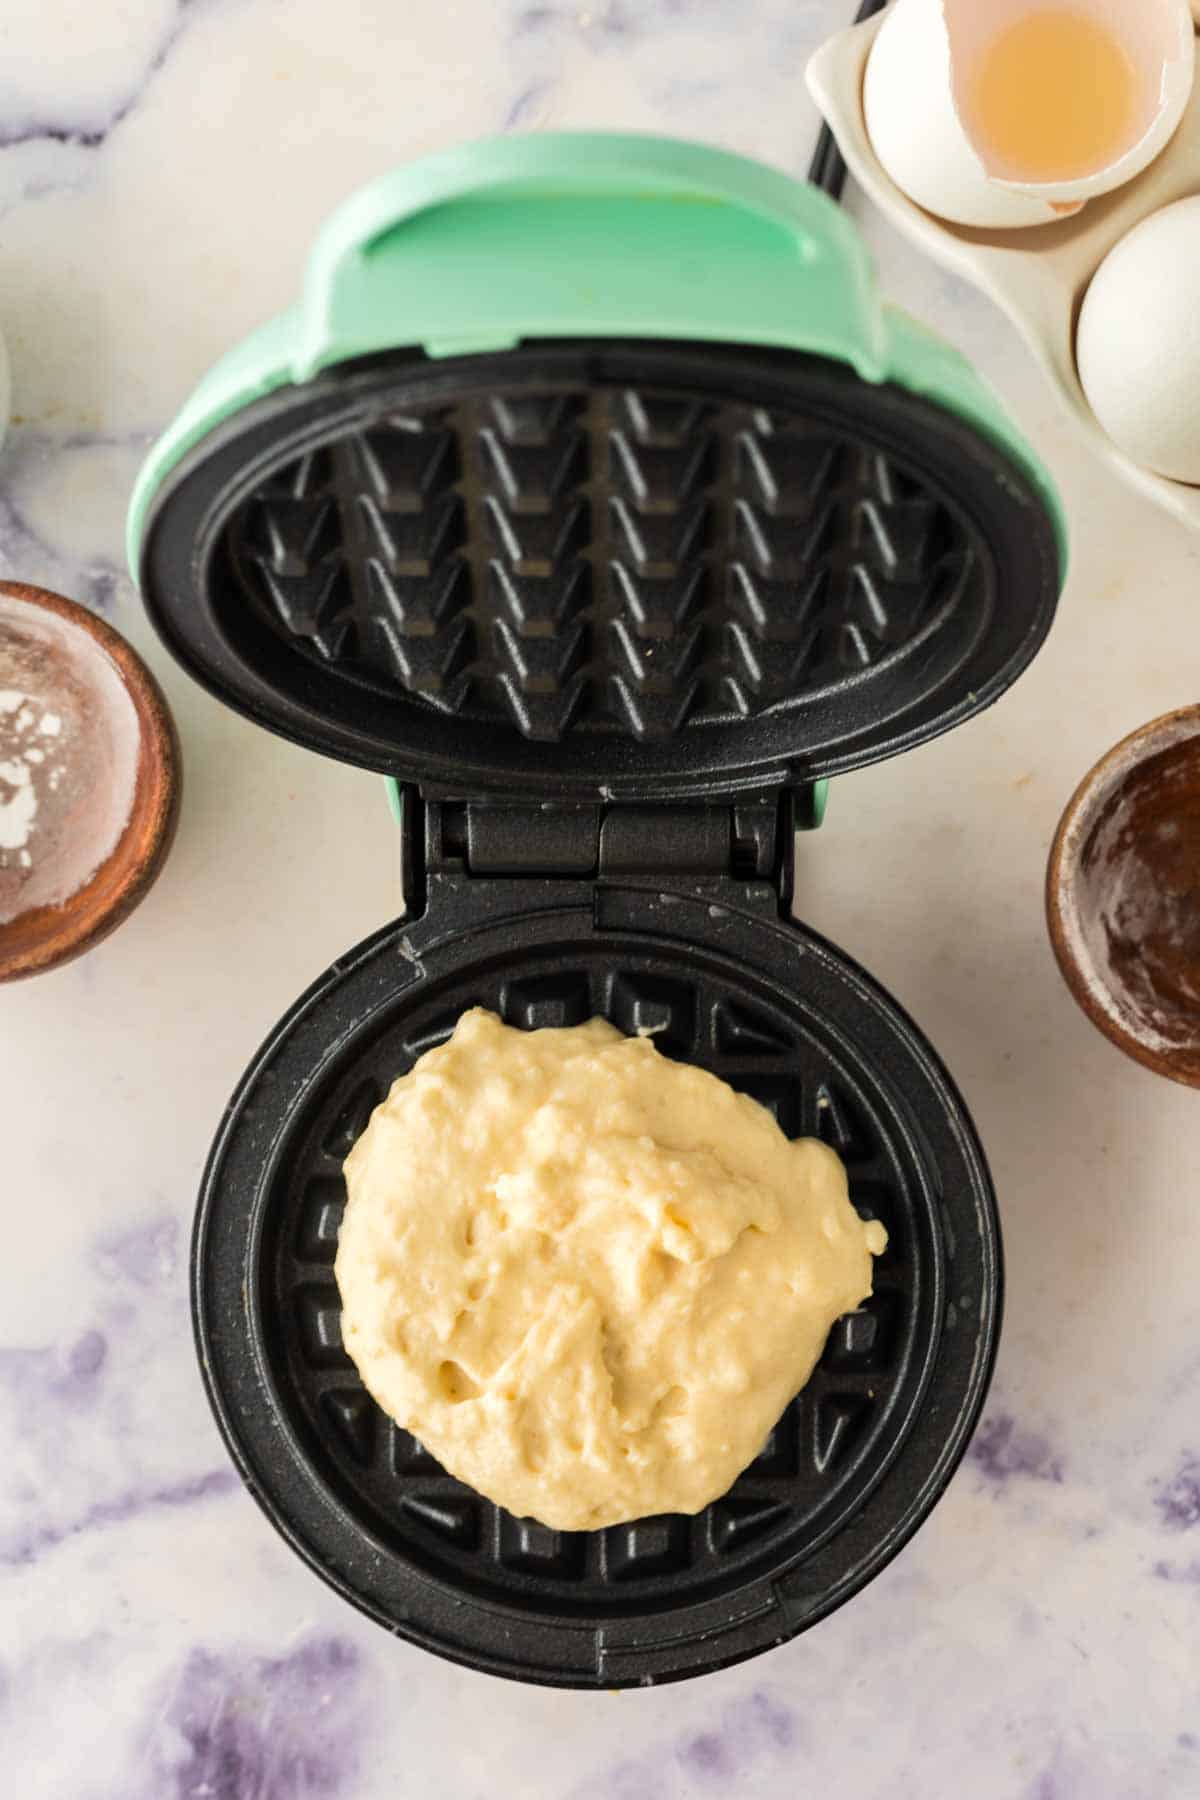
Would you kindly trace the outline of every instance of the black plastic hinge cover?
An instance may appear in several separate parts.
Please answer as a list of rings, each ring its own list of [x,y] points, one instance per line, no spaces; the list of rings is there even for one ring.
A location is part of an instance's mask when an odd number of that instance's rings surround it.
[[[724,882],[774,887],[784,914],[790,909],[795,831],[809,820],[809,790],[791,789],[719,802],[660,805],[619,802],[546,804],[422,799],[414,788],[405,787],[401,796],[401,827],[405,837],[404,870],[406,905],[410,915],[423,910],[427,875],[491,881],[524,878],[659,883],[666,887]]]

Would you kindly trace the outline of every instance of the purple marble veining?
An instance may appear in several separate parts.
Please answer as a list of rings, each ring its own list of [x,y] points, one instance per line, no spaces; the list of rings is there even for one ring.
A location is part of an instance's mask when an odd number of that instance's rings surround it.
[[[70,125],[48,119],[34,118],[0,125],[0,150],[38,142],[50,142],[88,150],[101,148],[113,131],[131,114],[142,98],[149,82],[163,67],[183,32],[186,15],[197,7],[199,0],[176,0],[176,15],[135,83],[120,101],[94,123]]]
[[[502,124],[503,131],[513,131],[519,128],[527,128],[536,116],[539,108],[552,91],[554,84],[549,81],[537,81],[526,86],[515,98],[505,114]]]
[[[160,1215],[137,1225],[106,1231],[87,1249],[92,1303],[75,1324],[72,1335],[57,1344],[0,1346],[0,1426],[10,1450],[0,1469],[0,1567],[25,1568],[85,1533],[109,1530],[164,1509],[175,1509],[236,1490],[237,1477],[197,1440],[182,1467],[165,1454],[158,1439],[141,1437],[163,1404],[174,1404],[182,1393],[187,1355],[185,1286],[180,1278],[178,1222]]]
[[[141,1288],[155,1287],[170,1281],[178,1269],[180,1229],[177,1220],[167,1217],[162,1217],[131,1229],[106,1235],[98,1240],[93,1254],[96,1270],[104,1279],[127,1282]]]
[[[1200,1558],[1196,1558],[1182,1564],[1173,1564],[1164,1559],[1159,1559],[1153,1564],[1152,1571],[1156,1578],[1166,1582],[1188,1586],[1200,1586]]]
[[[47,1347],[0,1346],[0,1388],[28,1406],[42,1406],[48,1399],[67,1404],[78,1402],[92,1403],[109,1361],[109,1335],[94,1325],[86,1329],[65,1349]],[[95,1269],[105,1282],[121,1288],[149,1289],[165,1286],[173,1280],[178,1268],[178,1224],[172,1219],[158,1218],[149,1224],[99,1238],[92,1254]],[[130,1324],[137,1312],[126,1303],[112,1303],[105,1309],[105,1323],[111,1327]]]
[[[608,38],[621,39],[639,34],[642,26],[638,11],[621,0],[608,0],[608,4],[596,9],[585,9],[587,22],[581,28],[588,31],[599,33]]]
[[[525,5],[513,17],[511,35],[515,39],[561,30],[576,36],[624,37],[637,30],[638,16],[621,0],[601,0],[601,3],[582,7],[575,5]]]
[[[572,1800],[656,1800],[661,1791],[661,1775],[656,1783],[657,1766],[648,1759],[630,1759],[614,1765],[599,1780],[591,1780],[573,1794]]]
[[[781,1756],[795,1745],[798,1727],[793,1713],[765,1690],[757,1690],[725,1706],[708,1729],[686,1733],[670,1743],[650,1748],[640,1757],[622,1760],[577,1790],[572,1800],[653,1800],[672,1789],[671,1774],[684,1776],[691,1787],[701,1787],[722,1795],[735,1795],[738,1782],[753,1766]]]
[[[96,563],[84,571],[88,607],[93,611],[107,616],[114,610],[119,590],[124,577],[122,572],[116,566]]]
[[[736,30],[735,18],[724,0],[657,0],[657,4],[630,5],[629,0],[592,0],[592,4],[542,4],[522,4],[513,16],[509,34],[515,40],[558,29],[586,39],[645,39],[661,28],[686,27],[697,24],[697,15],[706,15],[707,23],[716,29]],[[811,35],[805,31],[801,41],[808,45]]]
[[[1188,1530],[1200,1523],[1200,1458],[1192,1452],[1184,1456],[1173,1476],[1159,1483],[1155,1497],[1155,1505],[1162,1523],[1167,1529],[1175,1532]]]
[[[94,1503],[79,1516],[64,1524],[36,1526],[0,1544],[0,1567],[27,1566],[64,1542],[86,1532],[123,1524],[157,1510],[174,1509],[233,1492],[238,1487],[238,1478],[232,1469],[221,1468],[162,1487],[133,1491]]]
[[[678,1756],[680,1763],[686,1770],[707,1778],[715,1778],[732,1774],[734,1765],[733,1747],[729,1739],[716,1732],[702,1732],[684,1743],[679,1749]]]
[[[184,1661],[164,1706],[157,1706],[148,1729],[140,1779],[127,1800],[234,1800],[334,1800],[356,1787],[361,1703],[361,1658],[349,1640],[332,1636],[312,1639],[286,1654],[274,1657],[195,1649]]]
[[[87,1331],[77,1340],[68,1353],[67,1360],[68,1379],[74,1384],[90,1384],[99,1374],[106,1360],[108,1348],[106,1339],[100,1331],[93,1329]]]
[[[20,511],[13,497],[13,476],[10,472],[9,480],[0,496],[0,546],[3,550],[3,563],[15,578],[30,579],[29,570],[40,569],[48,558],[57,563],[61,560],[39,537]],[[31,448],[20,444],[19,439],[16,444],[6,447],[6,454],[14,471],[21,467],[23,457],[31,453]],[[40,455],[45,446],[38,446]]]
[[[123,437],[91,433],[50,434],[26,429],[14,434],[4,448],[10,476],[0,496],[0,571],[67,592],[69,596],[102,615],[112,615],[127,579],[123,564],[112,558],[93,555],[81,563],[63,555],[40,534],[25,514],[16,496],[29,469],[39,470],[48,459],[79,450],[139,448],[146,440],[142,432]]]
[[[108,1352],[107,1338],[98,1329],[87,1329],[65,1352],[54,1349],[0,1347],[0,1387],[27,1407],[42,1406],[49,1400],[72,1409],[91,1404],[101,1379]]]
[[[757,1691],[745,1699],[735,1702],[726,1710],[718,1730],[698,1734],[680,1746],[678,1756],[682,1765],[695,1773],[714,1778],[733,1774],[764,1751],[788,1748],[794,1740],[795,1728],[792,1715],[764,1691]]]
[[[559,22],[560,16],[557,8],[546,5],[529,5],[521,8],[514,17],[510,33],[514,39],[536,34]]]
[[[1012,1478],[1017,1477],[1058,1484],[1063,1481],[1063,1466],[1046,1439],[1039,1434],[1021,1428],[1010,1414],[995,1414],[985,1419],[977,1431],[969,1452],[969,1462],[991,1483],[1001,1488]]]

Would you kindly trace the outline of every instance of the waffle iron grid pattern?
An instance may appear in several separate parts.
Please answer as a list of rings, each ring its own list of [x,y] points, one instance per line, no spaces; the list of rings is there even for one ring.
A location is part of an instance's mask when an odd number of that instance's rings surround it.
[[[471,995],[382,1040],[322,1094],[304,1133],[305,1147],[289,1168],[264,1269],[267,1308],[283,1323],[275,1336],[275,1376],[286,1410],[307,1432],[344,1502],[384,1540],[440,1577],[500,1600],[597,1612],[682,1601],[740,1579],[757,1558],[777,1559],[818,1540],[822,1514],[846,1487],[872,1480],[886,1459],[891,1404],[907,1386],[920,1301],[910,1197],[896,1150],[864,1095],[839,1078],[783,1016],[701,977],[688,979],[625,967],[605,974],[603,958],[590,966],[517,976],[496,974]],[[732,1491],[695,1518],[664,1516],[594,1533],[564,1534],[513,1517],[448,1476],[409,1434],[392,1425],[368,1397],[341,1345],[339,1301],[332,1267],[344,1198],[341,1162],[395,1075],[450,1032],[461,1009],[472,1002],[493,1006],[511,1023],[528,1028],[578,1023],[599,1011],[628,1031],[652,1029],[665,1052],[708,1067],[770,1107],[788,1135],[822,1135],[847,1161],[853,1199],[863,1215],[883,1218],[892,1239],[876,1270],[875,1294],[863,1309],[836,1324],[816,1373]]]
[[[617,732],[641,741],[668,738],[688,723],[732,722],[816,695],[899,652],[969,589],[975,578],[976,555],[967,531],[899,462],[801,416],[704,395],[621,387],[530,384],[417,405],[319,445],[265,478],[227,527],[233,566],[255,612],[296,651],[384,693],[403,692],[448,715],[514,725],[528,739],[555,743],[571,732]]]

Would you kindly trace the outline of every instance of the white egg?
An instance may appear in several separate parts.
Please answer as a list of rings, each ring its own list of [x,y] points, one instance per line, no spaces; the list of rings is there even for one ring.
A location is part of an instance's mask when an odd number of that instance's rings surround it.
[[[1195,77],[1195,38],[1189,0],[1114,0],[1077,0],[1071,12],[1114,40],[1129,65],[1134,94],[1128,131],[1100,168],[1081,175],[1072,171],[1050,180],[1021,178],[998,154],[971,110],[978,77],[1004,30],[1045,20],[1055,11],[1042,0],[903,0],[893,0],[876,35],[866,67],[863,96],[865,122],[876,156],[893,181],[911,199],[942,220],[994,230],[1051,223],[1079,209],[1086,200],[1130,181],[1165,147],[1183,115]]]
[[[1082,303],[1076,338],[1076,357],[1080,381],[1091,407],[1108,435],[1133,461],[1164,477],[1200,485],[1200,196],[1184,199],[1151,215],[1121,239],[1097,270]]]

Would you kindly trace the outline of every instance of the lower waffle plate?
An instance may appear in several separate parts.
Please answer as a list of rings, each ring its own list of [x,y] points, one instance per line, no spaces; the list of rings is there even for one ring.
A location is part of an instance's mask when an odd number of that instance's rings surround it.
[[[246,1076],[215,1143],[197,1216],[193,1296],[202,1366],[220,1426],[255,1497],[302,1555],[342,1594],[394,1632],[472,1667],[539,1683],[613,1687],[670,1680],[720,1667],[794,1636],[860,1589],[904,1543],[937,1500],[966,1445],[990,1376],[1000,1312],[999,1240],[989,1179],[971,1124],[947,1074],[903,1012],[843,955],[804,929],[690,898],[632,889],[608,891],[599,910],[584,892],[464,931],[395,924],[340,961],[284,1019]],[[417,1442],[378,1411],[342,1347],[333,1260],[344,1197],[341,1162],[387,1088],[472,1005],[487,1005],[515,1026],[565,1025],[602,1014],[627,1031],[652,1029],[663,1052],[707,1068],[768,1106],[789,1136],[821,1135],[846,1161],[854,1204],[890,1233],[870,1302],[835,1326],[816,1372],[732,1490],[696,1517],[658,1517],[595,1533],[561,1534],[509,1515],[445,1474]]]

